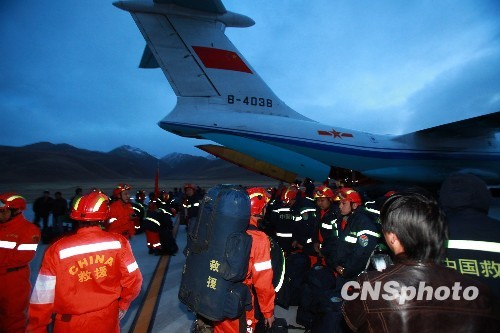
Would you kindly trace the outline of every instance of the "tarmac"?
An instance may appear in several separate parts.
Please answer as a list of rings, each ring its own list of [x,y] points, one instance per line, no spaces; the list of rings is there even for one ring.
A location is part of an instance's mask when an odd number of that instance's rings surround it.
[[[174,256],[156,256],[148,254],[144,232],[131,238],[130,243],[143,277],[143,283],[140,294],[132,303],[130,308],[121,322],[121,332],[138,333],[188,333],[196,316],[178,299],[178,294],[185,258],[182,251],[186,245],[187,236],[185,226],[176,224],[175,230],[177,243],[180,251]],[[304,332],[303,328],[295,322],[297,307],[293,306],[286,310],[276,305],[275,316],[286,319],[288,324],[298,328],[289,328],[289,333]],[[31,264],[31,282],[34,286],[44,253],[48,245],[40,243],[35,257]],[[500,220],[500,198],[495,198],[489,215]],[[33,217],[30,204],[28,206],[24,216],[30,221]]]

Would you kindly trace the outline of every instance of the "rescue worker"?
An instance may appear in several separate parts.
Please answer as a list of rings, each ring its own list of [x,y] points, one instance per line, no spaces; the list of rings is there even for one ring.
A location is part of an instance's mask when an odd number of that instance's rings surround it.
[[[314,193],[315,187],[314,182],[313,180],[309,178],[305,178],[302,184],[303,185],[305,189],[304,191],[306,199],[307,199],[313,202],[315,201],[314,198]]]
[[[485,182],[472,174],[455,173],[448,176],[442,184],[439,192],[441,205],[447,215],[449,240],[447,244],[447,250],[444,264],[449,267],[478,280],[488,285],[498,301],[500,302],[500,221],[487,216],[492,198]]]
[[[27,322],[26,310],[29,304],[29,298],[31,289],[30,278],[30,270],[29,263],[33,260],[41,236],[39,228],[27,220],[23,215],[22,211],[26,209],[26,202],[23,197],[15,193],[6,193],[0,194],[0,315],[0,332],[19,333],[25,333]]]
[[[292,246],[293,252],[302,252],[307,254],[311,254],[314,252],[312,240],[314,230],[317,224],[316,207],[315,203],[308,198],[300,195],[297,192],[295,199],[291,199],[288,203],[291,208],[294,221],[294,226],[292,240]]]
[[[172,217],[173,215],[169,209],[165,207],[163,201],[158,198],[158,199],[150,201],[144,222],[148,251],[149,249],[149,254],[160,255],[175,255],[178,249],[176,242],[172,234],[173,226]]]
[[[130,197],[129,190],[132,188],[126,184],[119,184],[113,191],[112,196],[116,199],[110,205],[110,213],[108,222],[106,226],[106,231],[118,233],[129,239],[135,234],[135,227],[138,217],[134,210],[130,201]]]
[[[250,252],[250,257],[246,277],[243,283],[249,287],[252,292],[252,305],[257,302],[264,318],[265,326],[272,327],[274,320],[274,307],[275,293],[273,283],[273,273],[270,254],[270,242],[267,235],[258,229],[258,221],[263,218],[267,204],[269,200],[269,196],[264,188],[249,188],[247,192],[250,198],[251,211],[251,215],[247,232],[252,238],[252,244]],[[228,319],[223,321],[214,323],[214,333],[225,333],[254,332],[257,321],[255,317],[255,310],[256,306],[244,312],[245,318]],[[246,323],[246,327],[240,326]]]
[[[265,230],[272,230],[272,236],[278,243],[286,255],[295,252],[302,252],[307,244],[310,244],[313,230],[316,222],[316,210],[313,203],[302,196],[302,193],[297,186],[292,185],[284,191],[281,200],[283,204],[275,206],[269,218],[271,227]]]
[[[327,265],[336,271],[337,277],[337,281],[335,291],[340,291],[344,283],[355,278],[359,274],[366,268],[369,259],[379,241],[381,234],[378,226],[364,211],[362,200],[360,194],[356,191],[350,188],[344,188],[339,191],[340,206],[340,210],[342,217],[338,231],[339,235],[338,239],[331,237],[325,241],[322,251],[325,257]]]
[[[138,190],[136,193],[134,202],[131,202],[132,206],[137,217],[134,219],[135,223],[134,228],[135,226],[135,234],[140,234],[143,230],[142,226],[145,215],[147,208],[147,207],[144,202],[146,197],[145,191],[143,190]]]
[[[162,191],[160,191],[159,198],[158,196],[157,203],[158,207],[167,212],[169,212],[170,217],[175,217],[177,213],[178,209],[178,205],[176,204],[175,199],[172,192]]]
[[[148,254],[159,254],[161,247],[159,232],[162,216],[165,214],[161,211],[160,211],[156,200],[153,195],[149,202],[147,211],[144,220],[144,224],[143,224],[146,237],[146,241],[148,250]]]
[[[338,203],[340,199],[333,191],[332,189],[325,185],[321,185],[316,188],[314,192],[314,196],[318,209],[316,214],[318,219],[312,240],[316,258],[323,257],[321,250],[323,243],[328,239],[333,237],[332,242],[336,242],[338,240],[339,228],[338,222],[342,220]],[[314,264],[316,260],[311,257],[311,263]],[[322,263],[325,264],[324,259],[321,259]]]
[[[101,192],[93,191],[79,199],[72,208],[71,218],[79,221],[80,226],[76,234],[66,236],[57,241],[46,250],[35,286],[30,300],[28,332],[47,332],[47,326],[54,320],[54,333],[70,332],[74,333],[83,332],[108,333],[119,332],[119,320],[123,318],[131,303],[141,291],[142,276],[127,239],[120,234],[106,232],[98,226],[109,217],[109,198]]]
[[[190,220],[196,219],[198,215],[199,208],[200,202],[202,198],[197,192],[197,187],[193,184],[188,183],[184,185],[184,190],[185,194],[182,202],[183,214],[181,219],[182,223],[189,226]]]

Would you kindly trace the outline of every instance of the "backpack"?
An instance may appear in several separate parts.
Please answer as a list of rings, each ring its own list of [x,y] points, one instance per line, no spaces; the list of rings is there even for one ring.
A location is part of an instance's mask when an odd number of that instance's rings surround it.
[[[228,318],[233,319],[242,315],[244,310],[251,307],[251,297],[249,288],[242,283],[247,273],[252,239],[246,232],[250,218],[250,201],[246,190],[242,187],[231,185],[219,185],[210,189],[202,200],[198,216],[194,224],[189,227],[186,255],[178,296],[180,300],[196,313],[208,319],[215,321],[220,321]]]

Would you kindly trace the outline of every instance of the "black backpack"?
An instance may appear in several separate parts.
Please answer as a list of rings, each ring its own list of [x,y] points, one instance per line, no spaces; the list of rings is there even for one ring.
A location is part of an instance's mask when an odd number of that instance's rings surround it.
[[[229,318],[233,319],[242,315],[244,310],[251,307],[251,297],[249,288],[242,283],[247,272],[252,239],[246,232],[250,217],[250,201],[246,190],[242,187],[231,185],[218,185],[208,191],[201,203],[200,210],[195,225],[190,226],[188,236],[188,245],[186,251],[186,260],[183,271],[178,297],[184,303],[194,312],[210,320],[219,321]]]

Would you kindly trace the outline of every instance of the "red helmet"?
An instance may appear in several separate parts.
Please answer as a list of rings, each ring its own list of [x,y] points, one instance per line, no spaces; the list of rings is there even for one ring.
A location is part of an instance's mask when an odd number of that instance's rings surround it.
[[[384,194],[384,198],[388,198],[397,193],[396,191],[392,190],[388,191],[388,192]]]
[[[259,187],[254,187],[252,188],[246,189],[250,199],[251,215],[262,215],[262,213],[267,204],[270,200],[270,196],[267,191],[263,188]]]
[[[328,198],[332,200],[336,200],[336,196],[332,190],[332,189],[327,186],[323,185],[316,187],[314,191],[314,198]]]
[[[292,200],[296,200],[299,190],[297,187],[298,186],[289,186],[285,192],[284,192],[282,200],[287,204]]]
[[[196,191],[196,186],[194,184],[190,183],[186,183],[184,186],[184,190],[187,190],[185,189],[190,188],[194,190],[192,191]]]
[[[340,200],[342,200],[349,201],[353,203],[362,204],[362,200],[360,195],[358,192],[351,188],[344,188],[340,190],[339,195]]]
[[[26,200],[21,196],[13,192],[10,192],[6,193],[0,194],[0,210],[13,209],[25,210],[26,208]]]
[[[121,183],[117,185],[117,186],[113,191],[112,196],[115,197],[119,197],[120,193],[124,191],[132,189],[130,188],[132,187],[127,184],[125,184]]]
[[[94,191],[87,194],[76,200],[71,210],[70,218],[75,220],[84,221],[102,221],[106,220],[109,216],[110,211],[109,208],[109,198],[103,193],[99,191]]]

